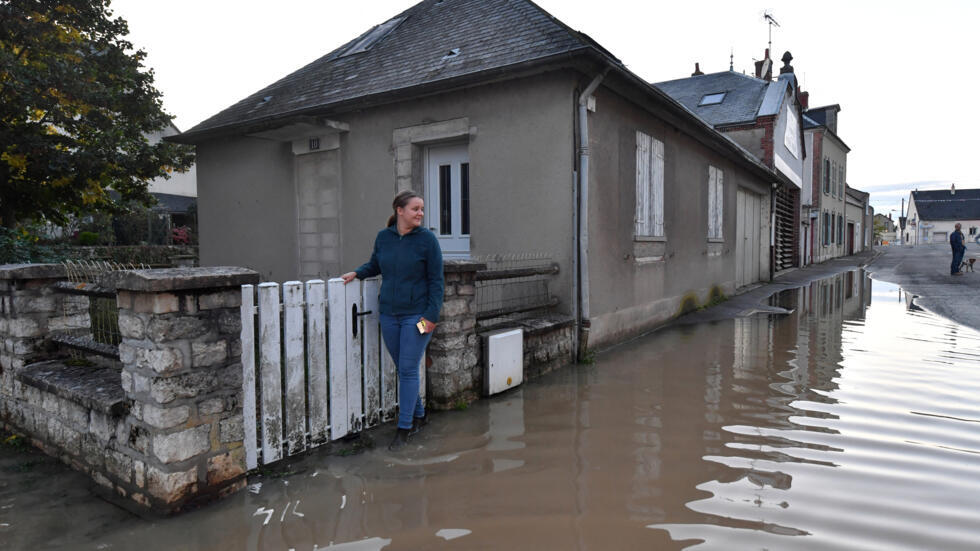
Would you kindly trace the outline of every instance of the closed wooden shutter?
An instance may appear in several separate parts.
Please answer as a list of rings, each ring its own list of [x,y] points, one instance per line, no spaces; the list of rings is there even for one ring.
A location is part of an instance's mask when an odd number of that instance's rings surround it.
[[[654,139],[652,141],[652,161],[653,183],[651,193],[653,198],[652,205],[652,227],[654,236],[665,237],[664,207],[664,142]]]
[[[635,219],[635,236],[664,236],[663,190],[664,178],[664,143],[638,131],[636,135],[636,196]]]
[[[723,237],[722,231],[723,223],[723,172],[712,166],[709,166],[708,197],[708,238],[719,239]]]
[[[651,202],[650,191],[651,176],[650,172],[651,164],[651,137],[639,131],[636,134],[636,195],[635,218],[635,236],[646,236],[651,235]]]

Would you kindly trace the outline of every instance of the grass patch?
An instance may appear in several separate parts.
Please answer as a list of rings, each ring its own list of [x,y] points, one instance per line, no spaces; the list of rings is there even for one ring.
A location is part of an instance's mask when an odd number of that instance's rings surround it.
[[[694,293],[688,293],[683,296],[676,316],[681,316],[699,309],[699,305],[697,297]]]
[[[11,434],[4,437],[2,440],[4,447],[16,450],[27,450],[29,446],[28,442],[23,436],[15,434]]]
[[[715,306],[728,300],[730,298],[717,286],[713,286],[710,291],[709,297],[706,303],[698,308],[701,310]]]

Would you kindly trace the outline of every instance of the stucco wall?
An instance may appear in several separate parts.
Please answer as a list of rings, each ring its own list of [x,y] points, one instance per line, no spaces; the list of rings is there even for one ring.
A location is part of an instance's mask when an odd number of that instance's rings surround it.
[[[561,309],[567,312],[571,309],[573,126],[573,93],[576,83],[570,73],[552,73],[515,81],[509,81],[368,110],[338,118],[350,125],[350,131],[342,136],[341,151],[343,171],[343,210],[341,221],[343,239],[342,270],[352,269],[368,259],[375,235],[391,213],[391,199],[397,189],[393,138],[394,130],[466,117],[470,126],[470,136],[448,142],[468,142],[471,204],[471,255],[475,257],[492,254],[531,252],[551,254],[562,269],[550,285],[562,301]]]
[[[838,246],[835,232],[830,245],[824,245],[823,213],[827,212],[833,215],[833,220],[836,225],[836,216],[846,214],[845,203],[846,191],[843,195],[837,192],[837,176],[832,177],[831,193],[825,193],[823,179],[823,167],[820,171],[820,181],[815,183],[819,204],[819,215],[816,221],[817,239],[814,249],[814,262],[821,262],[841,256],[846,255],[846,237]],[[838,141],[825,132],[821,131],[816,133],[815,139],[820,139],[823,159],[831,159],[831,166],[845,166],[845,180],[846,178],[846,160],[847,152]],[[844,228],[846,233],[846,222]]]
[[[759,159],[765,159],[765,152],[763,145],[765,138],[766,128],[755,128],[736,130],[724,130],[725,134],[747,150]]]
[[[773,141],[773,150],[775,167],[786,175],[798,187],[802,187],[803,169],[803,161],[805,157],[804,145],[802,139],[801,123],[797,106],[794,97],[792,88],[788,88],[785,95],[780,113],[775,122]],[[797,131],[793,137],[797,141],[798,154],[794,155],[785,145],[786,131],[788,118],[795,118]]]
[[[471,203],[471,255],[530,252],[550,254],[562,268],[551,284],[562,300],[562,310],[571,311],[572,197],[574,146],[574,90],[577,82],[572,73],[557,72],[452,92],[329,117],[350,127],[340,135],[340,236],[338,272],[322,274],[327,278],[355,268],[369,258],[374,238],[391,213],[391,200],[397,189],[393,135],[398,129],[463,118],[468,119],[470,133],[450,141],[468,143]],[[295,184],[293,180],[295,161],[289,144],[238,137],[198,145],[202,265],[229,264],[246,266],[259,271],[266,280],[283,281],[301,276],[298,263]]]
[[[590,346],[602,346],[648,329],[678,314],[684,299],[692,300],[695,306],[705,303],[713,286],[730,295],[735,289],[735,262],[736,192],[739,186],[764,195],[764,203],[768,208],[768,183],[755,177],[682,131],[608,89],[600,88],[596,95],[597,112],[590,115],[590,256],[589,261],[591,322]],[[634,241],[634,223],[636,188],[636,134],[638,130],[664,142],[664,216],[666,240],[662,245],[663,260],[654,262],[636,260],[646,244]],[[723,243],[712,243],[707,240],[708,217],[708,165],[718,167],[724,174]],[[764,228],[758,233],[767,246],[760,259],[768,259],[768,216],[757,222]]]
[[[293,179],[293,156],[288,143],[244,137],[232,137],[197,145],[198,181],[198,214],[201,266],[231,265],[247,267],[258,271],[264,280],[283,281],[296,277],[298,260],[296,237],[296,200]]]
[[[847,254],[848,224],[854,224],[854,253],[864,251],[864,241],[863,237],[865,228],[864,219],[864,210],[863,206],[854,205],[851,201],[847,201],[845,209],[845,233],[844,240],[845,254]]]

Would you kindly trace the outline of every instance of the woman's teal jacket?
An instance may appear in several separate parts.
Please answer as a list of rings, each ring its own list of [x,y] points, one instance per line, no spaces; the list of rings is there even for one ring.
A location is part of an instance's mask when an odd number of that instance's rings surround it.
[[[444,287],[443,265],[441,247],[433,233],[422,227],[417,227],[405,235],[400,235],[394,225],[380,231],[377,235],[370,260],[355,270],[358,278],[363,279],[381,274],[380,313],[391,315],[419,314],[430,322],[438,322],[443,301]]]

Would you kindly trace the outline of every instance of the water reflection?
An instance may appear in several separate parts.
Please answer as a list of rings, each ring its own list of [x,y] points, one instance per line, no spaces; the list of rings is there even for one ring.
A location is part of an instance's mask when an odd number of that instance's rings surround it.
[[[851,272],[773,297],[772,304],[790,312],[672,328],[601,354],[594,365],[563,369],[498,398],[479,402],[465,411],[437,415],[409,452],[395,456],[380,448],[353,457],[311,455],[291,466],[291,476],[263,478],[261,487],[199,511],[166,521],[109,518],[91,503],[70,512],[76,522],[59,541],[21,529],[51,512],[12,509],[0,511],[0,522],[11,523],[12,548],[86,542],[81,548],[128,549],[135,540],[145,549],[490,549],[735,548],[810,549],[903,548],[971,549],[980,536],[980,419],[975,400],[980,391],[980,334],[921,312],[908,312],[901,290]],[[24,498],[0,488],[0,500],[16,502]],[[81,527],[94,518],[98,529]]]
[[[970,549],[980,534],[975,514],[980,508],[977,477],[980,472],[980,420],[974,399],[980,387],[980,334],[926,314],[906,311],[907,302],[898,288],[874,281],[873,287],[858,274],[852,273],[780,296],[777,305],[797,310],[783,319],[753,318],[735,320],[735,353],[731,385],[721,385],[730,392],[733,415],[726,416],[724,450],[715,454],[706,448],[702,460],[724,466],[725,471],[704,478],[694,486],[710,495],[687,503],[688,509],[706,515],[700,520],[657,522],[649,527],[668,531],[674,540],[697,540],[700,548],[840,548]],[[759,385],[744,387],[746,396],[740,397],[739,380],[754,377],[771,382],[763,394]]]

